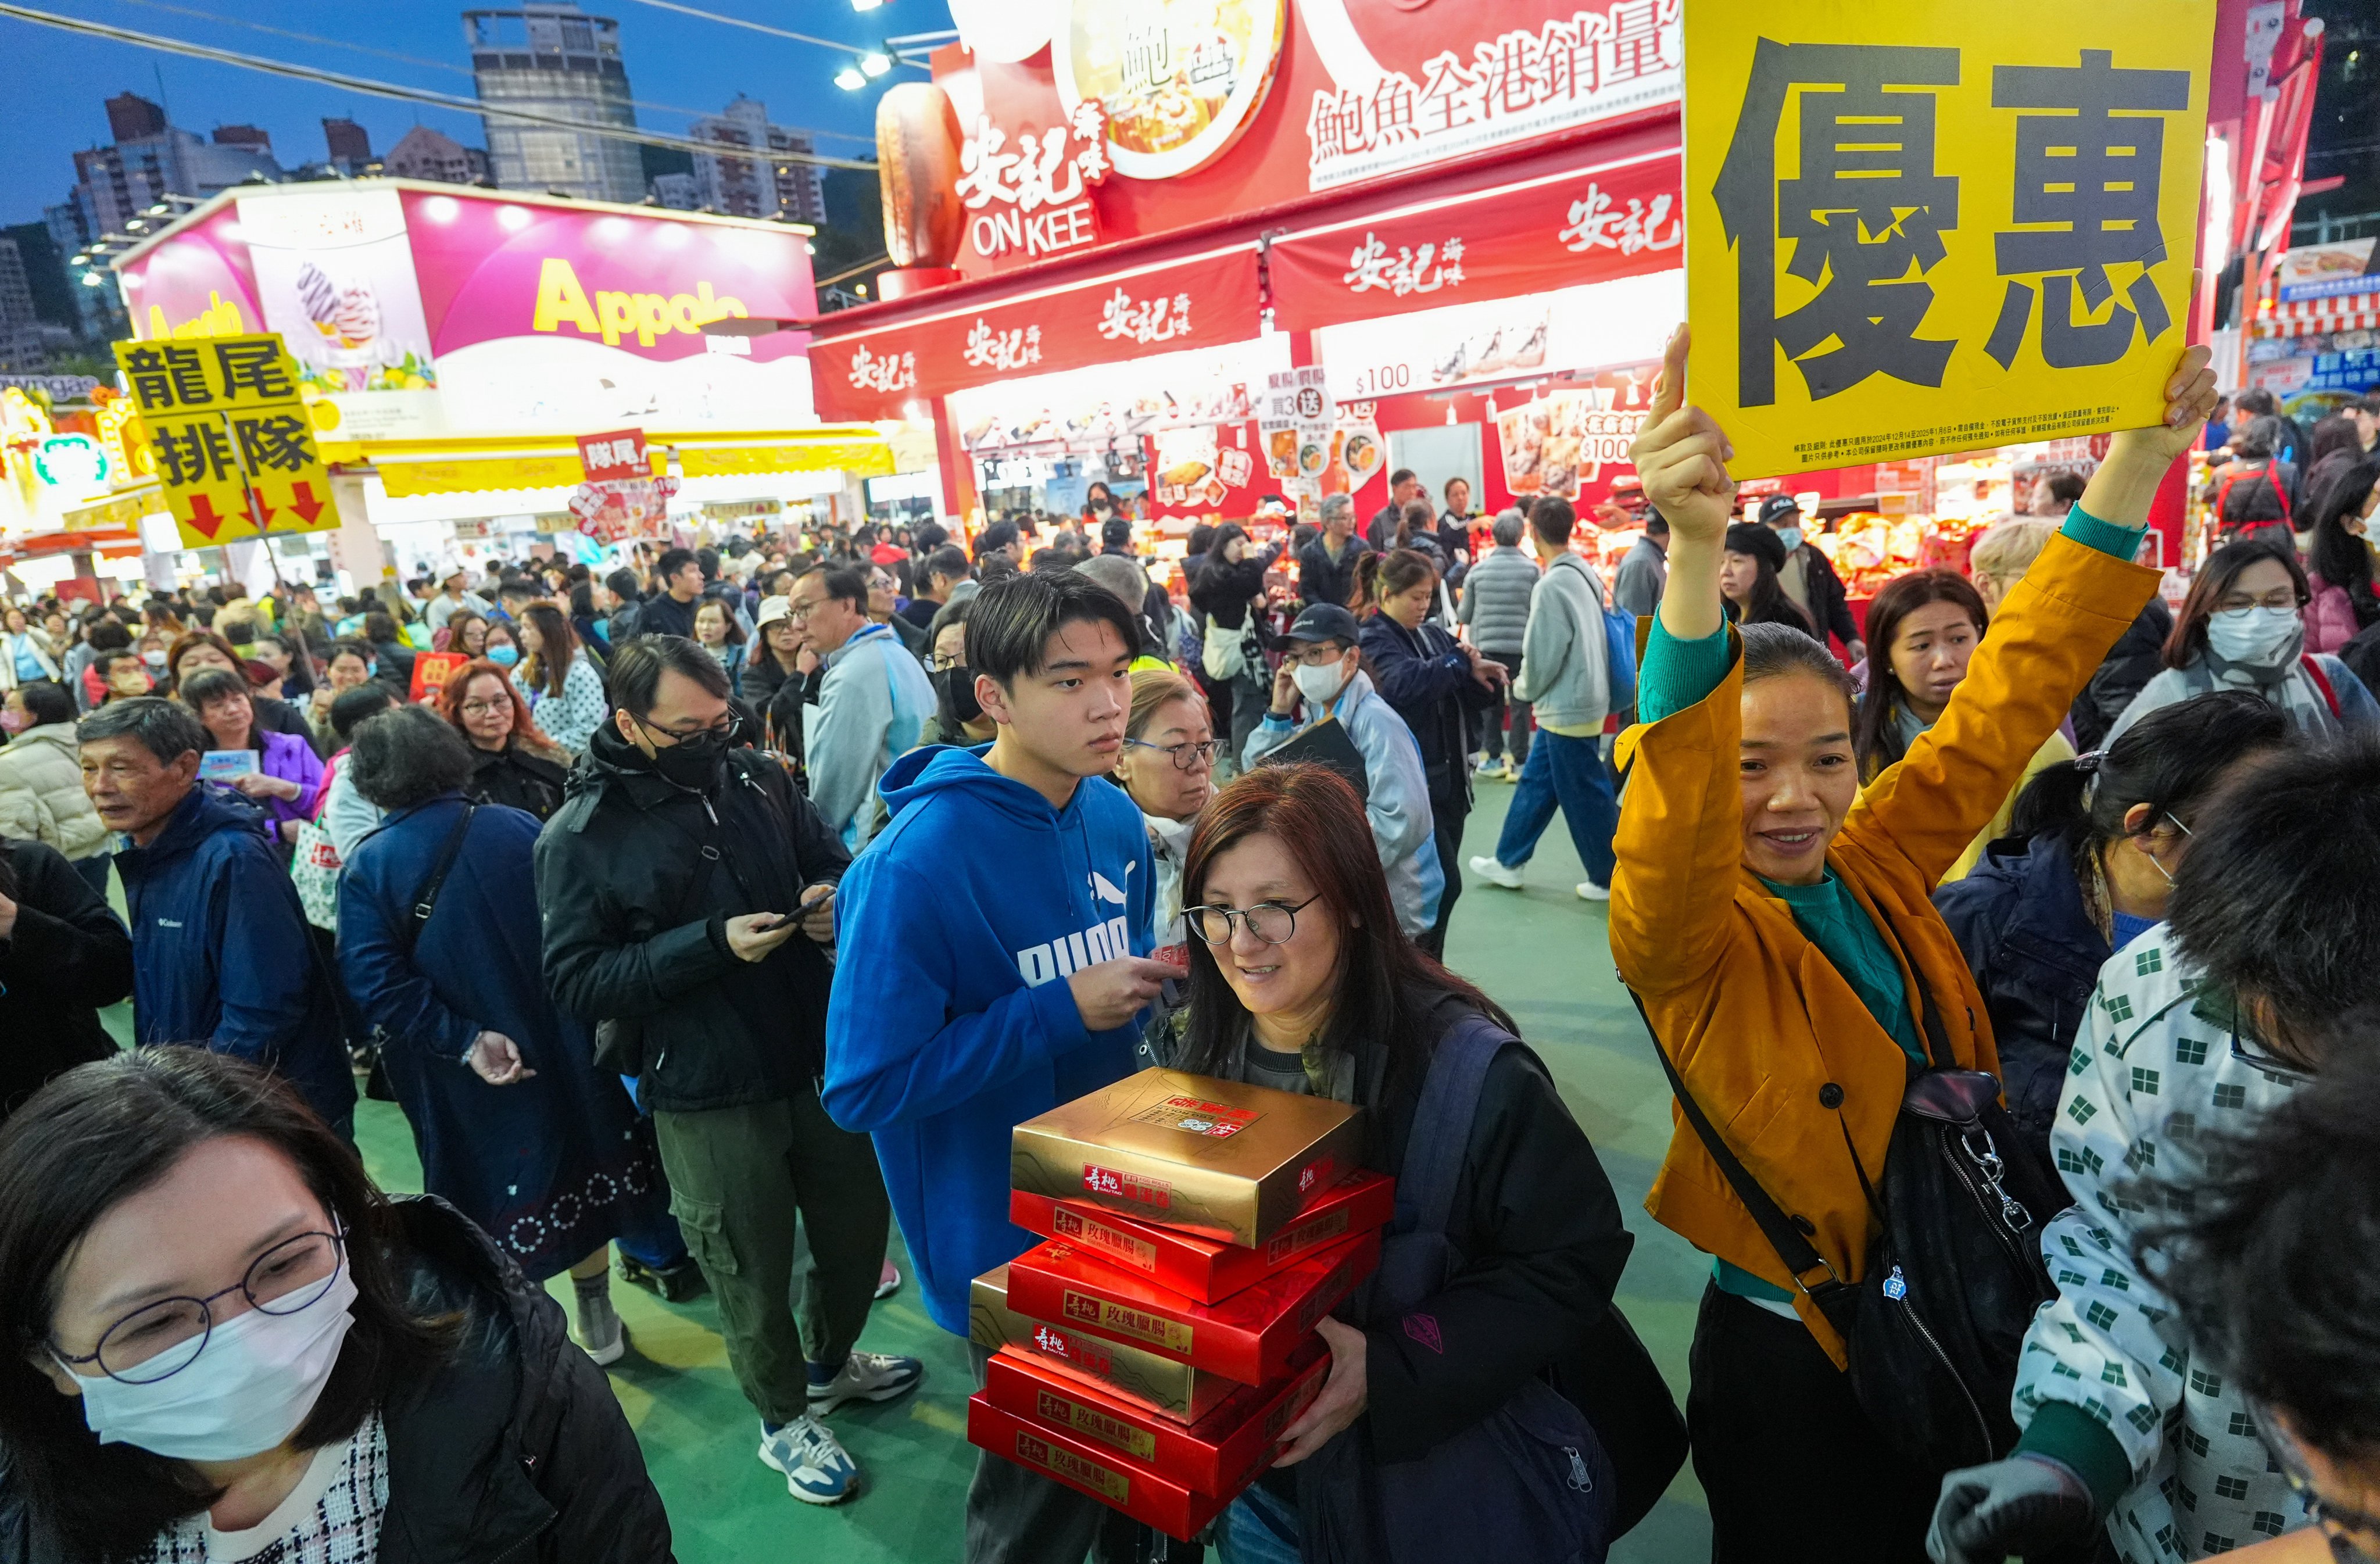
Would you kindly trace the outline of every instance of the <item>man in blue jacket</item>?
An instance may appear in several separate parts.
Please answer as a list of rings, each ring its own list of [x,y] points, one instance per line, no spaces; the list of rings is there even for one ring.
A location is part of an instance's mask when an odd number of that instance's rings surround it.
[[[333,1131],[351,1140],[356,1092],[332,990],[315,952],[294,882],[267,835],[262,818],[237,795],[202,785],[196,780],[210,737],[194,714],[172,701],[148,697],[110,703],[78,727],[84,787],[105,825],[130,839],[115,861],[123,881],[134,945],[136,1037],[140,1045],[192,1044],[248,1060],[289,1079]]]
[[[828,1018],[824,1106],[840,1125],[870,1132],[930,1316],[947,1331],[967,1335],[970,1280],[1014,1257],[1034,1241],[1008,1220],[1012,1126],[1130,1073],[1139,1013],[1172,969],[1147,957],[1152,944],[1152,859],[1139,809],[1106,778],[1123,744],[1139,634],[1134,613],[1104,588],[1071,571],[1011,576],[984,587],[973,602],[965,647],[982,710],[999,724],[994,743],[978,749],[932,746],[901,757],[882,780],[893,818],[843,879],[837,903],[839,949]],[[980,1457],[967,1501],[968,1558],[979,1564],[1082,1564],[1106,1512],[1095,1502],[999,1458]],[[973,1350],[979,1378],[988,1354]]]

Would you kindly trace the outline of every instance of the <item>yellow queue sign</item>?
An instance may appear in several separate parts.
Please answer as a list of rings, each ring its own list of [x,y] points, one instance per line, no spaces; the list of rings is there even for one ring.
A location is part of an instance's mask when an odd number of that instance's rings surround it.
[[[159,479],[187,547],[204,547],[270,533],[333,529],[340,523],[308,411],[299,394],[298,370],[277,333],[173,341],[118,342],[114,351],[140,415]]]
[[[2179,358],[2190,305],[2215,0],[2008,0],[1989,6],[1894,6],[1851,0],[1694,0],[1685,9],[1685,181],[1691,394],[1729,430],[1737,478],[1763,477],[2155,424],[2162,414],[2161,368]]]

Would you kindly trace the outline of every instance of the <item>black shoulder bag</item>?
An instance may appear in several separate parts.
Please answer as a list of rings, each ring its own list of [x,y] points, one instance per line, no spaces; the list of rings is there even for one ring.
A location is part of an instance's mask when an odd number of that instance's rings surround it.
[[[2057,1295],[2039,1250],[2036,1224],[2070,1203],[2063,1188],[2029,1156],[1999,1152],[2023,1145],[1991,1074],[1957,1067],[1931,993],[1919,982],[1930,1064],[1908,1084],[1891,1138],[1880,1187],[1870,1180],[1843,1125],[1845,1146],[1878,1224],[1861,1282],[1847,1284],[1757,1181],[1697,1104],[1632,989],[1683,1116],[1799,1286],[1847,1342],[1851,1387],[1872,1425],[1913,1463],[1938,1473],[1998,1459],[2013,1449],[2018,1433],[2009,1408],[2022,1341],[2039,1304]]]
[[[455,863],[480,804],[467,801],[455,824],[443,846],[431,870],[416,895],[408,915],[396,931],[399,946],[409,960],[420,936],[430,921],[444,883]]]

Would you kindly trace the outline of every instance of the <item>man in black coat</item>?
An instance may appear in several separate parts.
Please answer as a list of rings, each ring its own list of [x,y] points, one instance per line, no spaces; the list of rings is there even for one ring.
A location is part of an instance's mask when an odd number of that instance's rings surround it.
[[[2070,712],[2077,750],[2085,753],[2101,747],[2108,733],[2143,686],[2163,669],[2162,649],[2174,626],[2171,612],[2161,600],[2153,597],[2113,647],[2073,703]]]
[[[1847,592],[1826,553],[1803,539],[1802,514],[1791,496],[1772,493],[1758,503],[1757,519],[1779,535],[1787,551],[1787,563],[1779,572],[1780,586],[1810,622],[1817,637],[1823,644],[1830,634],[1840,641],[1853,662],[1866,657],[1866,649],[1848,607]]]
[[[1324,603],[1345,608],[1352,595],[1356,562],[1372,547],[1355,532],[1352,499],[1344,494],[1325,497],[1320,503],[1321,535],[1300,550],[1297,556],[1300,566],[1299,595],[1308,606]]]
[[[133,963],[131,936],[105,901],[68,862],[46,843],[0,839],[0,1120],[55,1075],[79,1063],[112,1056],[117,1046],[98,1019],[97,1009],[119,1002],[132,992]]]
[[[606,1065],[638,1076],[686,1242],[718,1300],[731,1366],[763,1423],[760,1460],[786,1475],[791,1495],[808,1503],[836,1504],[855,1489],[857,1467],[818,1417],[850,1400],[886,1400],[912,1390],[923,1373],[917,1360],[854,1351],[880,1275],[891,1210],[869,1138],[837,1128],[819,1102],[836,886],[849,862],[842,845],[773,758],[739,747],[723,670],[692,640],[656,636],[621,647],[611,665],[613,723],[598,729],[536,851],[545,974],[559,1004],[599,1026],[598,1052]],[[798,1215],[813,1258],[796,1322],[790,1300]]]

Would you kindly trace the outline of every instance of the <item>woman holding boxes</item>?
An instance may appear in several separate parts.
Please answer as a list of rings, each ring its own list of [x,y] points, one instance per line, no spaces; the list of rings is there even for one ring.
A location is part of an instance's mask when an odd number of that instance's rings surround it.
[[[1492,1027],[1491,1054],[1462,1158],[1461,1194],[1444,1227],[1455,1255],[1450,1279],[1409,1311],[1362,1326],[1321,1320],[1332,1360],[1325,1388],[1286,1429],[1277,1463],[1227,1509],[1216,1534],[1225,1564],[1270,1564],[1300,1558],[1300,1534],[1371,1487],[1363,1470],[1418,1461],[1491,1414],[1543,1374],[1575,1402],[1589,1336],[1602,1324],[1633,1242],[1596,1153],[1501,1009],[1400,935],[1378,856],[1354,791],[1336,773],[1314,765],[1257,769],[1220,790],[1201,818],[1187,853],[1182,888],[1190,931],[1190,1009],[1174,1068],[1366,1107],[1366,1165],[1401,1177],[1436,1049],[1460,1025]]]

